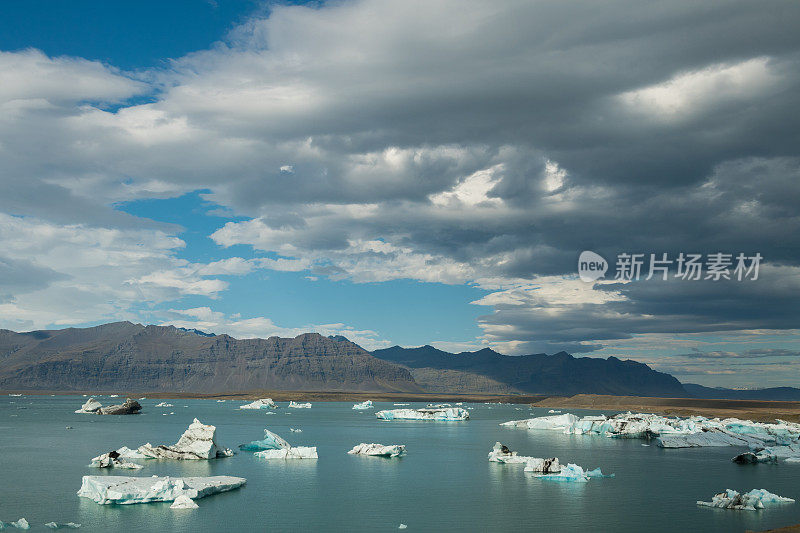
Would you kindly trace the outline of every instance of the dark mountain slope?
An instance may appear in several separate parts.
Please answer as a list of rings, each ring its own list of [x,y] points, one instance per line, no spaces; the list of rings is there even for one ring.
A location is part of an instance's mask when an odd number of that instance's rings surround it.
[[[421,391],[408,370],[375,357],[357,345],[344,339],[330,339],[314,333],[304,334],[292,339],[278,338],[238,340],[226,335],[210,336],[169,326],[144,326],[121,321],[96,327],[20,333],[0,329],[0,388],[13,389],[168,391],[204,392],[239,391],[261,389],[294,390]]]
[[[459,392],[460,383],[454,376],[477,376],[511,390],[532,394],[570,395],[579,393],[646,396],[688,396],[680,382],[671,375],[655,371],[646,365],[638,362],[610,357],[606,359],[582,357],[576,358],[564,352],[552,355],[540,354],[520,356],[505,356],[490,349],[453,354],[428,346],[407,349],[397,346],[372,352],[376,357],[402,365],[410,369],[419,384],[432,390]]]

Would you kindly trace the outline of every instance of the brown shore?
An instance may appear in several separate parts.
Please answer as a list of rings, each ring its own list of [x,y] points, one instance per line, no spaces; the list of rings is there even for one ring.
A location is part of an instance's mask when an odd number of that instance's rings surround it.
[[[800,423],[800,402],[794,401],[723,400],[713,399],[679,398],[661,398],[581,394],[570,397],[548,397],[532,404],[536,407],[543,407],[563,409],[584,409],[643,412],[682,417],[695,415],[726,418],[733,417],[758,421],[773,422],[775,418]]]
[[[532,404],[548,397],[544,395],[463,394],[441,393],[378,392],[312,391],[296,391],[262,390],[219,393],[120,391],[115,390],[109,391],[85,390],[79,391],[15,390],[0,391],[0,394],[49,395],[104,395],[117,394],[122,398],[126,397],[135,398],[143,397],[157,399],[177,399],[182,398],[195,399],[253,400],[261,398],[271,398],[276,401],[316,401],[320,402],[353,401],[361,402],[368,399],[373,401],[462,402],[485,403],[492,402]]]
[[[563,410],[574,409],[587,409],[603,411],[626,411],[645,412],[673,416],[733,417],[758,421],[773,421],[777,418],[800,423],[800,402],[791,401],[726,400],[686,398],[664,398],[583,394],[567,397],[534,395],[423,393],[391,392],[295,391],[262,390],[220,393],[117,391],[90,391],[5,390],[1,394],[52,395],[104,395],[117,394],[121,397],[162,399],[175,398],[217,399],[250,401],[260,398],[271,398],[276,401],[349,401],[360,402],[365,400],[403,402],[468,402],[481,403],[496,402],[522,404],[529,404],[533,407],[551,408]]]

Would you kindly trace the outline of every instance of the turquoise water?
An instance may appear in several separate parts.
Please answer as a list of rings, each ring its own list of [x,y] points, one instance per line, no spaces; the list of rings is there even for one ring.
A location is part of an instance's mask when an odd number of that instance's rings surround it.
[[[136,416],[100,416],[72,413],[86,400],[81,396],[0,397],[0,520],[8,522],[24,516],[39,531],[49,521],[82,523],[81,531],[390,531],[405,523],[410,531],[658,531],[732,531],[757,530],[800,523],[800,503],[781,505],[754,512],[700,508],[694,503],[728,487],[741,491],[759,487],[800,500],[799,465],[735,465],[729,459],[738,452],[734,448],[673,450],[641,446],[642,442],[498,427],[501,421],[547,415],[546,409],[530,409],[525,406],[469,404],[471,419],[463,422],[377,421],[373,411],[353,411],[351,403],[314,403],[313,409],[280,409],[268,416],[265,411],[236,409],[242,402],[217,403],[212,400],[167,400],[173,408],[154,408],[160,400],[142,400],[143,413]],[[231,448],[262,437],[265,426],[296,445],[318,446],[319,460],[265,461],[245,452],[213,461],[143,461],[145,468],[138,471],[88,469],[90,458],[123,445],[173,444],[195,417],[217,427],[217,442]],[[204,476],[225,474],[246,477],[245,488],[198,500],[198,510],[170,511],[168,502],[122,506],[100,505],[76,495],[83,475],[128,475]],[[550,457],[615,474],[614,479],[594,479],[584,484],[545,482],[523,472],[524,465],[490,464],[485,457],[498,439],[523,455]],[[407,444],[407,456],[397,459],[350,456],[345,453],[359,442]],[[374,402],[377,409],[393,408],[389,402]],[[302,433],[290,433],[289,427],[302,428]],[[97,397],[105,405],[116,400]],[[575,409],[574,414],[597,414]]]

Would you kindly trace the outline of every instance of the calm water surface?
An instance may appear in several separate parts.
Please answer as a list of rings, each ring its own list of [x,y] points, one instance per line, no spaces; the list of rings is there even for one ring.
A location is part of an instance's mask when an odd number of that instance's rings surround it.
[[[389,402],[375,402],[376,410],[354,411],[351,403],[314,403],[313,409],[287,409],[285,404],[271,415],[261,410],[237,410],[243,402],[216,403],[212,400],[167,400],[173,408],[154,408],[160,400],[141,400],[143,413],[136,416],[100,416],[72,413],[87,399],[79,396],[0,397],[0,520],[8,522],[24,516],[37,531],[48,521],[81,523],[81,531],[125,532],[176,531],[390,531],[405,523],[410,531],[726,531],[757,530],[800,523],[800,503],[779,505],[756,513],[700,508],[694,503],[728,487],[741,491],[759,487],[800,500],[800,465],[737,465],[730,462],[736,448],[671,450],[642,446],[643,441],[610,439],[596,436],[568,436],[555,432],[500,428],[499,422],[546,415],[548,410],[523,406],[469,404],[471,419],[463,422],[377,421],[374,411],[394,407]],[[217,442],[231,448],[262,437],[264,427],[273,430],[293,444],[318,446],[319,460],[267,461],[241,451],[235,457],[208,461],[143,461],[145,468],[138,471],[88,469],[90,458],[123,445],[173,444],[195,417],[217,427]],[[170,511],[168,503],[101,505],[75,495],[83,475],[144,475],[186,476],[235,475],[249,480],[242,489],[201,499],[197,510]],[[524,465],[489,464],[485,456],[498,439],[523,455],[551,457],[616,474],[614,479],[592,479],[588,484],[545,482],[523,472]],[[399,459],[350,456],[345,453],[359,442],[407,444],[407,455]],[[105,406],[118,400],[97,397]],[[593,411],[573,410],[574,414],[597,414]],[[290,433],[289,427],[302,428],[302,433]]]

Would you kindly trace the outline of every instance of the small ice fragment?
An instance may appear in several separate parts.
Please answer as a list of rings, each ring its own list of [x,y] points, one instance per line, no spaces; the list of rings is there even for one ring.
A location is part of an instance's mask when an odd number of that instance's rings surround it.
[[[457,407],[451,407],[449,408],[404,409],[384,410],[376,413],[376,418],[384,420],[424,420],[447,421],[459,421],[469,419],[469,414],[467,410]]]
[[[298,433],[302,432],[302,429],[296,428],[290,428],[290,432]]]
[[[298,446],[289,448],[265,450],[257,452],[253,455],[265,459],[318,459],[316,447],[310,447]]]
[[[265,398],[263,399],[258,399],[248,404],[241,405],[238,409],[275,409],[278,407],[275,403],[271,398]]]
[[[373,408],[373,404],[371,400],[367,400],[361,403],[354,404],[352,408],[354,410],[362,410],[371,409]]]
[[[50,522],[45,524],[45,527],[52,529],[76,529],[81,527],[81,525],[73,522],[63,523]]]
[[[291,400],[288,406],[290,408],[311,408],[313,404],[309,403],[297,403]]]
[[[155,407],[173,407],[173,404],[172,404],[165,402],[161,402],[157,404],[156,403]]]
[[[180,495],[175,498],[174,502],[170,505],[170,509],[196,509],[199,507],[192,499],[185,495]]]
[[[290,448],[290,444],[278,435],[266,429],[264,431],[264,439],[256,441],[252,441],[248,444],[239,445],[239,448],[244,451],[258,451],[272,449],[277,449]]]
[[[398,528],[399,529],[407,529],[408,526],[405,524],[401,523]]]
[[[405,445],[385,445],[373,443],[362,443],[357,445],[346,453],[354,455],[364,455],[386,457],[397,457],[405,454]]]

